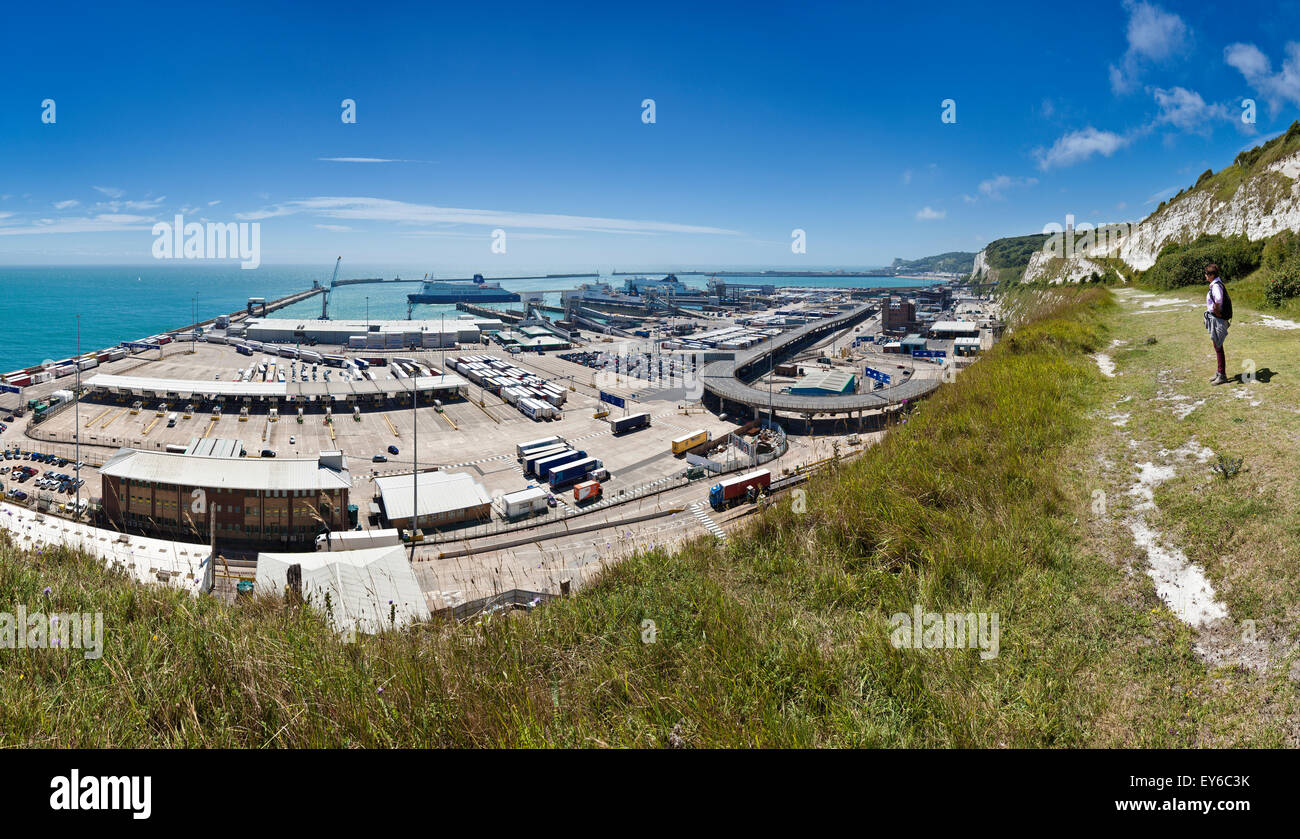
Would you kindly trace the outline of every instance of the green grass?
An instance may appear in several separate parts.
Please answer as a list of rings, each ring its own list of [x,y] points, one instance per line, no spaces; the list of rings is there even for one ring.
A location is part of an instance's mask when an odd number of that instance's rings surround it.
[[[269,597],[236,607],[130,582],[67,550],[28,553],[0,543],[0,609],[22,603],[57,610],[104,612],[106,648],[98,662],[56,651],[0,651],[0,742],[12,746],[654,746],[887,746],[891,747],[1180,746],[1223,740],[1269,745],[1283,741],[1273,724],[1242,721],[1254,706],[1225,710],[1192,646],[1193,634],[1154,602],[1149,583],[1105,554],[1109,534],[1084,521],[1093,477],[1088,458],[1101,439],[1091,418],[1112,394],[1087,354],[1104,345],[1117,314],[1106,288],[1023,290],[1008,300],[1017,327],[992,352],[923,404],[879,446],[807,486],[806,511],[796,513],[787,499],[754,517],[724,545],[702,538],[676,552],[639,555],[613,566],[584,591],[540,609],[463,626],[436,624],[343,643],[316,616]],[[986,662],[973,650],[899,650],[889,644],[888,619],[918,604],[927,611],[996,612],[1000,617],[1000,656]],[[646,619],[658,626],[654,644],[641,641]]]

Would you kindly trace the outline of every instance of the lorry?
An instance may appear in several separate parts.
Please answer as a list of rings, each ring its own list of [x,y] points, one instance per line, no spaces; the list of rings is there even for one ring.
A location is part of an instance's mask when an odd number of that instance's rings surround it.
[[[602,486],[599,481],[589,480],[574,485],[573,490],[575,503],[587,503],[596,501],[600,499],[602,494]]]
[[[610,423],[613,434],[617,435],[644,427],[650,427],[650,415],[647,413],[638,413],[615,419]]]
[[[598,458],[587,457],[583,459],[564,464],[549,471],[550,486],[553,491],[567,487],[575,483],[586,480],[590,472],[604,465]]]
[[[674,455],[681,454],[709,442],[710,438],[709,432],[703,429],[699,429],[688,434],[675,438],[671,442],[671,450]]]
[[[565,464],[584,459],[588,456],[585,451],[570,449],[537,461],[534,468],[535,475],[541,480],[547,480],[553,470]]]
[[[722,509],[744,499],[757,497],[759,492],[771,486],[771,473],[767,470],[759,470],[720,481],[711,488],[709,494],[709,503],[716,509]]]
[[[540,487],[532,487],[527,489],[503,495],[501,499],[501,507],[502,515],[508,519],[515,519],[545,511],[548,507],[548,492]]]
[[[525,454],[523,461],[524,471],[525,475],[532,474],[538,461],[569,450],[569,447],[562,445],[558,445],[533,451]]]
[[[318,534],[315,540],[315,551],[343,551],[401,545],[402,541],[398,529],[378,529],[380,530],[362,531],[353,530],[345,531],[336,531]]]
[[[564,439],[558,436],[551,436],[517,444],[517,459],[522,460],[526,452],[565,443]]]

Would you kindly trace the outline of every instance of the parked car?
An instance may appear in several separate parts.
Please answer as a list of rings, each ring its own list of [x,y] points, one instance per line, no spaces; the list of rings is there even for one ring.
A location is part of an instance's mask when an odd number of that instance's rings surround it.
[[[399,455],[399,449],[394,445],[389,445],[387,448],[388,453],[392,455]]]
[[[276,457],[276,451],[269,449],[263,449],[261,453],[261,457],[266,458],[272,458]]]
[[[372,457],[372,462],[377,463],[382,463],[387,462],[387,457],[384,455],[377,454]]]

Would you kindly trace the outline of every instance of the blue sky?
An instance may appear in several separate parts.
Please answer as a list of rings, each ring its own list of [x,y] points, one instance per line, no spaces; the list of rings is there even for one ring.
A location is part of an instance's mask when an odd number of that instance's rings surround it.
[[[187,221],[259,221],[263,264],[348,262],[428,265],[430,271],[579,270],[703,266],[868,266],[950,250],[975,250],[994,237],[1038,231],[1049,222],[1136,220],[1205,169],[1225,166],[1238,151],[1283,130],[1300,115],[1300,48],[1283,33],[1300,33],[1300,6],[1293,2],[1224,7],[1103,1],[1090,4],[635,4],[284,4],[175,4],[150,11],[43,3],[8,10],[0,107],[0,264],[151,264],[152,224],[183,212]],[[1246,96],[1259,103],[1254,126],[1239,119]],[[791,230],[806,230],[807,253],[791,253]],[[356,124],[340,120],[343,99],[356,100]],[[492,230],[506,230],[505,253],[492,253]],[[956,101],[956,123],[941,122],[944,99]],[[642,123],[642,101],[655,99],[655,123]],[[55,100],[55,124],[40,120],[45,99]]]

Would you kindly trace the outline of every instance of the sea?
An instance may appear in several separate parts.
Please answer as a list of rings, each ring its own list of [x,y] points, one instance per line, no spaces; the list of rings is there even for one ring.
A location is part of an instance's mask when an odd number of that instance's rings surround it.
[[[262,297],[270,301],[311,287],[314,282],[329,283],[334,266],[306,265],[264,265],[254,270],[243,270],[235,263],[172,263],[166,265],[128,266],[0,267],[0,373],[21,368],[113,346],[246,308],[248,297]],[[416,282],[338,286],[329,294],[328,315],[335,318],[406,319],[406,294],[419,290]],[[765,275],[723,277],[732,282],[769,283],[785,287],[834,288],[882,288],[923,285],[932,280],[900,277],[816,277]],[[547,278],[504,282],[513,291],[543,291],[546,302],[558,304],[559,292],[585,282],[606,282],[621,289],[624,275],[580,279]],[[373,277],[422,280],[429,269],[386,265],[352,265],[339,278]],[[321,297],[316,296],[276,312],[274,316],[311,319],[321,316]],[[412,315],[416,320],[459,316],[454,304],[415,305]],[[705,288],[708,275],[678,275],[684,285]],[[518,303],[486,304],[491,308],[520,308]],[[438,273],[439,278],[458,276]]]

